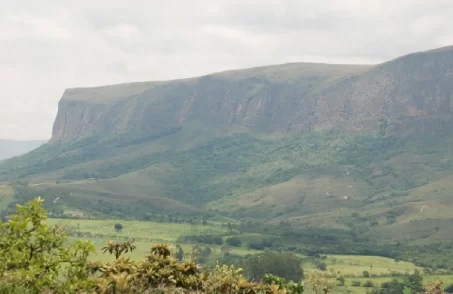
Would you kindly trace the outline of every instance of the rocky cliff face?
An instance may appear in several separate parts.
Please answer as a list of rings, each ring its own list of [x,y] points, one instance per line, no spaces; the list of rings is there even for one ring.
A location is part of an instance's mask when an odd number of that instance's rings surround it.
[[[453,86],[453,47],[413,54],[376,66],[333,65],[319,64],[290,64],[227,72],[192,79],[153,83],[128,84],[86,89],[68,89],[60,102],[51,142],[60,141],[72,141],[91,136],[112,136],[119,133],[153,134],[167,128],[182,126],[191,122],[197,122],[213,127],[239,126],[250,130],[269,132],[278,131],[339,129],[350,132],[377,132],[385,120],[390,131],[398,129],[408,121],[427,118],[450,119],[452,114]]]
[[[432,216],[419,214],[421,201],[433,207],[445,207],[445,219],[450,220],[451,196],[448,192],[453,172],[453,155],[449,147],[453,144],[453,47],[405,56],[376,66],[309,64],[290,64],[232,71],[183,80],[126,84],[93,88],[67,90],[60,103],[51,143],[23,156],[7,160],[0,164],[0,181],[13,181],[18,179],[42,181],[61,181],[55,189],[58,196],[64,191],[77,197],[63,197],[66,206],[105,212],[105,203],[131,204],[125,213],[137,217],[139,210],[146,214],[154,209],[178,213],[189,208],[194,212],[201,207],[216,208],[238,216],[290,221],[296,225],[329,227],[350,218],[350,212],[358,210],[379,220],[379,229],[386,229],[388,216],[400,211],[412,213],[415,218]],[[313,131],[283,136],[260,136],[259,131],[267,134],[292,132],[300,130]],[[403,228],[408,221],[405,216],[396,222]],[[426,233],[435,230],[427,224]],[[340,132],[320,132],[324,130],[336,130]],[[100,181],[90,181],[93,176]],[[340,207],[344,217],[339,217]],[[368,135],[379,132],[380,136]],[[393,223],[388,232],[393,232]]]
[[[353,77],[339,83],[328,89],[319,96],[317,112],[318,126],[329,127],[340,125],[347,129],[359,130],[366,129],[376,129],[381,118],[389,121],[389,127],[396,127],[400,124],[418,119],[449,119],[452,114],[453,92],[453,47],[438,50],[413,54],[379,65],[364,74]]]

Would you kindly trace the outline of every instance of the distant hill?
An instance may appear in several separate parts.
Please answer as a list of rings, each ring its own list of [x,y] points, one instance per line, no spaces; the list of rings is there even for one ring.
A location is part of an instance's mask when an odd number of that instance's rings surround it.
[[[26,141],[22,141],[10,140],[0,139],[0,160],[6,159],[12,157],[22,155],[46,143],[47,141],[42,140]]]
[[[66,90],[60,102],[51,142],[25,155],[0,163],[0,181],[22,180],[41,184],[23,191],[22,195],[58,195],[60,204],[99,214],[141,218],[150,213],[190,214],[204,212],[226,216],[235,219],[274,223],[286,221],[299,228],[313,227],[349,230],[387,240],[444,240],[453,233],[451,186],[453,172],[453,46],[430,51],[410,54],[378,65],[340,65],[296,63],[223,72],[190,79],[158,82],[146,82]]]

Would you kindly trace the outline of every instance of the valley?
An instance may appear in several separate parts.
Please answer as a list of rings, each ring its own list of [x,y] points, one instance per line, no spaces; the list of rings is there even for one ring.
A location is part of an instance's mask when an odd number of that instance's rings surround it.
[[[395,278],[405,279],[419,271],[426,282],[440,278],[446,283],[453,283],[453,219],[452,215],[453,143],[453,46],[440,49],[410,54],[378,65],[337,65],[306,63],[295,63],[224,72],[188,79],[158,82],[145,82],[66,90],[60,102],[51,140],[24,155],[0,161],[0,215],[5,221],[15,212],[16,206],[41,196],[49,217],[47,224],[64,226],[71,241],[91,240],[99,250],[109,240],[120,242],[133,240],[137,249],[128,256],[137,261],[147,253],[151,244],[171,243],[179,254],[196,252],[199,265],[215,266],[216,260],[226,264],[237,264],[269,252],[285,252],[296,256],[303,270],[334,268],[340,270],[344,278],[343,293],[366,293],[365,282],[378,286]],[[98,260],[105,257],[98,251],[92,258]]]

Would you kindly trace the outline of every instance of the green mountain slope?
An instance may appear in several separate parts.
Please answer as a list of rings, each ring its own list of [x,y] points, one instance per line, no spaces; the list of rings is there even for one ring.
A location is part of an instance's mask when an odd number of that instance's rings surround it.
[[[19,184],[16,188],[22,198],[40,194],[59,200],[62,205],[95,214],[142,218],[153,214],[204,215],[273,224],[289,221],[295,229],[308,227],[342,229],[366,236],[378,236],[384,240],[404,240],[421,243],[448,239],[453,222],[449,213],[452,201],[448,191],[453,168],[453,154],[449,147],[453,142],[452,102],[453,98],[453,47],[405,56],[376,66],[309,64],[289,64],[226,72],[192,79],[162,82],[149,82],[67,90],[61,100],[50,143],[20,157],[9,160],[0,165],[0,181],[28,181],[30,186]]]
[[[46,143],[47,142],[42,140],[28,141],[24,141],[10,140],[0,139],[0,160],[3,160],[12,157],[22,155]]]

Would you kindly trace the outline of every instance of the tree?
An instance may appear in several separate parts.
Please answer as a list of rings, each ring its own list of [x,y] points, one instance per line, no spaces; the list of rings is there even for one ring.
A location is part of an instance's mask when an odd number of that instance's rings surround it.
[[[242,261],[242,266],[245,270],[245,274],[251,279],[257,281],[262,279],[265,274],[269,274],[276,275],[296,282],[303,278],[303,271],[301,267],[300,260],[297,256],[291,253],[264,252],[266,253],[251,256]]]
[[[233,266],[221,266],[217,264],[213,270],[202,271],[201,266],[192,260],[178,261],[167,244],[154,245],[142,261],[135,261],[123,255],[136,249],[131,242],[118,243],[111,241],[101,250],[114,256],[114,260],[106,263],[88,261],[89,254],[95,249],[90,242],[82,241],[69,244],[63,227],[46,225],[47,213],[41,206],[43,200],[39,198],[17,208],[17,213],[6,223],[0,223],[0,285],[0,293],[22,294],[43,293],[103,293],[107,294],[146,293],[228,293],[232,294],[247,293],[277,294],[290,293],[299,294],[303,292],[303,283],[286,282],[284,278],[273,276],[267,276],[267,284],[247,280],[243,275],[242,270]],[[262,265],[292,272],[298,272],[297,279],[302,278],[300,264],[296,256],[269,252]],[[199,251],[206,256],[211,253],[211,249],[206,247]],[[322,288],[324,294],[329,292],[329,288]]]
[[[393,281],[382,283],[381,288],[382,288],[381,292],[384,293],[400,294],[404,294],[404,284],[401,282],[395,279],[391,280]]]
[[[118,223],[114,225],[114,229],[118,232],[122,230],[123,230],[123,226],[120,224]]]
[[[182,261],[184,257],[184,252],[181,246],[178,244],[177,246],[176,244],[176,249],[177,249],[176,253],[176,257],[178,261]]]
[[[337,278],[338,283],[340,286],[344,286],[345,284],[345,278],[342,276],[341,276]]]
[[[370,273],[369,272],[365,270],[365,271],[362,272],[362,276],[365,278],[369,278],[370,277]]]
[[[310,286],[313,293],[318,294],[323,294],[332,293],[336,286],[335,283],[335,279],[338,279],[340,276],[340,272],[333,270],[335,269],[330,269],[329,272],[323,271],[317,269],[311,271],[307,273],[307,276],[305,280]]]
[[[361,282],[357,280],[355,280],[351,282],[351,285],[354,287],[360,287],[361,286]]]
[[[130,241],[127,241],[122,243],[118,243],[113,241],[109,241],[106,246],[102,248],[103,253],[109,252],[108,253],[115,256],[115,259],[117,259],[124,253],[133,252],[136,248],[135,244],[134,246]]]
[[[443,282],[441,281],[436,281],[434,282],[428,286],[427,293],[430,294],[443,294],[444,292],[442,288],[443,286]]]
[[[63,228],[58,226],[51,227],[46,224],[47,213],[42,207],[43,200],[38,198],[23,205],[17,205],[16,212],[7,223],[0,223],[0,272],[0,286],[5,287],[11,285],[25,288],[35,293],[41,293],[41,289],[48,289],[58,293],[70,292],[74,293],[93,286],[93,281],[89,280],[86,270],[89,254],[95,250],[93,244],[87,241],[78,241],[68,245],[68,240]],[[58,279],[59,275],[65,279]]]
[[[320,262],[316,264],[316,268],[322,271],[326,271],[327,270],[327,266],[326,263],[322,262]]]
[[[227,226],[230,234],[234,233],[233,232],[232,224],[230,223],[228,223]]]
[[[374,283],[370,280],[368,280],[364,282],[362,286],[365,287],[370,288],[374,287]]]
[[[411,290],[411,291],[416,293],[422,291],[423,291],[423,278],[418,270],[415,270],[415,272],[407,277],[405,282],[405,286]]]
[[[242,245],[242,241],[239,238],[235,237],[231,237],[227,239],[226,238],[226,243],[231,246],[238,247],[240,247]]]

